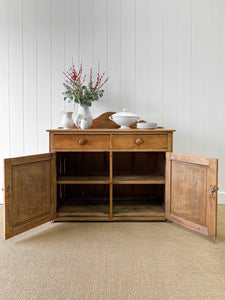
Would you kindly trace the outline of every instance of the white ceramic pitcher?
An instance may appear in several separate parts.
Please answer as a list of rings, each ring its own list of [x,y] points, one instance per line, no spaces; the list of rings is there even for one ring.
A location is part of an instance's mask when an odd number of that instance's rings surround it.
[[[61,113],[62,121],[61,119],[61,124],[64,129],[71,129],[73,127],[74,123],[72,116],[73,112],[68,112],[62,111]]]
[[[83,129],[87,129],[91,127],[93,121],[92,118],[91,113],[89,107],[90,106],[84,105],[79,105],[78,107],[78,111],[75,118],[75,124],[78,128]],[[82,121],[83,119],[83,123]]]

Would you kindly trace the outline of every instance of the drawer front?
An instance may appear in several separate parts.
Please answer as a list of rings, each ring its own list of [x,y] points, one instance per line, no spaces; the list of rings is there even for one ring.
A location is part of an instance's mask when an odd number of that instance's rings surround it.
[[[109,147],[109,135],[55,135],[54,138],[54,149],[57,150],[63,150],[92,149],[92,150],[97,149],[108,149]]]
[[[138,135],[113,135],[112,140],[112,148],[115,149],[124,149],[145,150],[156,151],[156,150],[160,151],[164,151],[168,150],[168,135],[142,135],[136,134]]]

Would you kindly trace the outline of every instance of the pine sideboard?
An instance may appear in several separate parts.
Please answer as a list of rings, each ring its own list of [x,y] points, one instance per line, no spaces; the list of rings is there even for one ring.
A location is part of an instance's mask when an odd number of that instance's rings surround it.
[[[216,238],[217,188],[217,159],[213,159],[173,153],[173,130],[158,128],[150,130],[141,130],[133,128],[129,130],[120,130],[116,128],[96,128],[81,130],[75,128],[70,130],[57,129],[49,131],[49,153],[15,158],[5,159],[4,163],[5,177],[5,210],[5,239],[9,238],[48,221],[167,221],[171,221],[213,238]],[[104,127],[101,123],[94,122],[94,125]]]

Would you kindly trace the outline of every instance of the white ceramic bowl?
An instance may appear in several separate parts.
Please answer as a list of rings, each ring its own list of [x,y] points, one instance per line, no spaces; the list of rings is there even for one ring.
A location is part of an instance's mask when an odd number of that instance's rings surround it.
[[[112,115],[108,118],[113,121],[118,125],[121,126],[119,129],[130,129],[130,125],[138,121],[139,119],[140,118],[136,115],[128,112],[127,111],[126,109],[123,109],[123,111]]]
[[[144,123],[137,123],[137,128],[140,129],[147,129],[156,128],[157,127],[157,123],[144,122],[146,123],[142,122]]]

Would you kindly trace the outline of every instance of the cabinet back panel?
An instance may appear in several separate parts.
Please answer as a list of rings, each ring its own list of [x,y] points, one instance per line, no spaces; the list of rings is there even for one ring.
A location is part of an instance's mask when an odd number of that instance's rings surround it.
[[[105,184],[95,184],[97,185],[89,184],[78,184],[74,185],[68,184],[69,185],[65,184],[61,185],[58,185],[58,199],[62,198],[60,199],[63,201],[68,199],[77,198],[87,198],[94,197],[105,198],[109,198],[109,185]],[[62,190],[61,193],[61,197],[60,194],[60,189]]]
[[[114,197],[145,197],[150,199],[152,195],[155,199],[155,195],[158,198],[160,198],[160,201],[163,200],[164,196],[164,189],[165,191],[164,185],[147,184],[141,185],[143,184],[125,184],[121,185],[114,185],[113,189],[113,193]]]
[[[114,152],[113,155],[113,174],[115,175],[134,174],[143,174],[154,173],[162,175],[166,174],[165,173],[165,154],[164,152],[160,153],[152,152]]]
[[[114,217],[165,217],[164,202],[164,185],[116,185],[113,190],[114,198],[113,213]]]
[[[86,185],[81,184],[77,185],[61,185],[63,186],[58,185],[58,192],[57,215],[60,217],[109,217],[109,185],[94,185],[88,184]]]
[[[109,153],[107,152],[62,152],[57,154],[57,175],[72,176],[105,175],[109,175]]]

